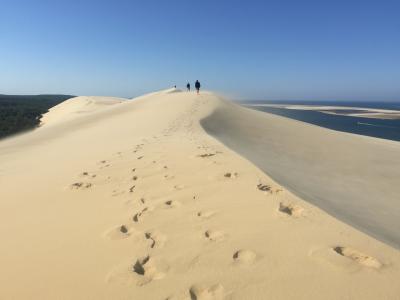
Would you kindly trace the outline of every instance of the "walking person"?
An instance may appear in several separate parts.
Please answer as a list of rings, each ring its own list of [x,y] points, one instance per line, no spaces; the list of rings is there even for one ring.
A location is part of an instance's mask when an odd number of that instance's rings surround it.
[[[186,88],[187,86],[187,91],[190,92],[190,87],[191,89],[190,83],[187,83]]]
[[[199,94],[200,89],[201,85],[199,81],[197,80],[196,79],[195,85],[196,91],[197,89],[197,94]]]

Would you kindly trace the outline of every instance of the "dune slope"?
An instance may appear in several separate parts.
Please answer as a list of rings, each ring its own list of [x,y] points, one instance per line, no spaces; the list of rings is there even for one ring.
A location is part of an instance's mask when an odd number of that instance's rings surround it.
[[[146,95],[134,100],[96,109],[88,114],[57,122],[21,136],[0,142],[0,210],[2,243],[0,249],[0,299],[399,299],[400,291],[397,281],[400,276],[400,256],[398,251],[348,226],[298,198],[280,186],[248,161],[205,133],[199,121],[220,109],[227,110],[231,105],[212,93],[182,93],[174,90]]]
[[[400,142],[398,142],[339,132],[267,113],[260,112],[232,105],[227,105],[216,110],[202,122],[206,130],[230,147],[260,167],[278,182],[297,194],[350,224],[400,249],[400,235],[398,231],[400,224],[400,206],[398,205],[400,192],[399,180],[400,176]]]

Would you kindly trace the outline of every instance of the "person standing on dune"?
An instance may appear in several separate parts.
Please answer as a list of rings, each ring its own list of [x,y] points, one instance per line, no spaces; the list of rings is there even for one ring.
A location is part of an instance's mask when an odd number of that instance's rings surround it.
[[[191,88],[190,83],[187,83],[186,88],[187,86],[187,90],[189,93],[190,90],[190,86]]]
[[[199,94],[200,88],[201,86],[199,81],[197,80],[196,79],[195,85],[196,91],[197,89],[197,94]]]

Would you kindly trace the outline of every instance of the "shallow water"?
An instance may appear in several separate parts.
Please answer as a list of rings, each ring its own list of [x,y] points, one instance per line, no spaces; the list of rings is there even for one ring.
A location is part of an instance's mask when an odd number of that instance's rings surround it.
[[[279,108],[262,106],[247,106],[250,108],[275,114],[320,126],[334,130],[369,136],[385,139],[400,141],[400,119],[376,119],[361,117],[348,116],[328,114],[312,110],[303,110]],[[258,101],[256,102],[242,102],[241,104],[245,106],[249,103],[256,104],[284,104],[338,106],[360,107],[364,108],[387,109],[400,109],[400,103],[359,102],[292,102]],[[346,113],[346,110],[336,111]],[[329,110],[333,112],[336,110]]]

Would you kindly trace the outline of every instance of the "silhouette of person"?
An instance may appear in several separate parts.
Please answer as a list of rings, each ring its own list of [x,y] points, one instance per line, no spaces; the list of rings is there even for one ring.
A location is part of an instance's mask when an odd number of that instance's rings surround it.
[[[196,79],[195,85],[196,91],[197,89],[197,94],[199,94],[200,88],[201,86],[199,81],[197,80]]]
[[[188,84],[186,86],[188,91],[190,91],[191,85],[190,87],[190,83],[186,83]]]

